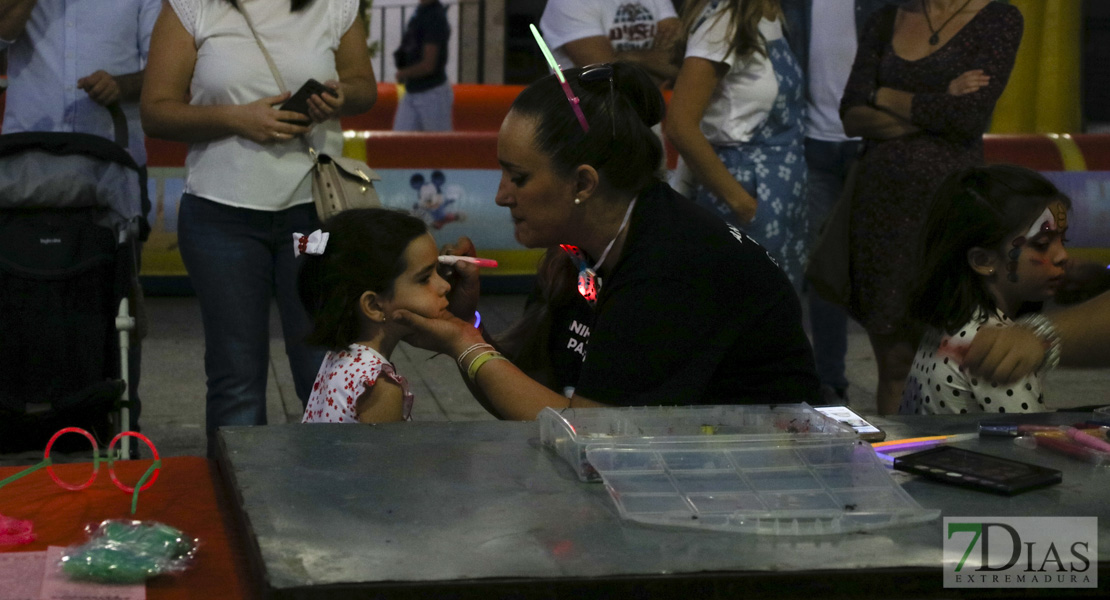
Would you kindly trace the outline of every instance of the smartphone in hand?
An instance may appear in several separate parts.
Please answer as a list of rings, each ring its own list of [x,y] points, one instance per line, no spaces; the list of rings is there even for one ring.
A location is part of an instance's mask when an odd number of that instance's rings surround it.
[[[308,116],[308,99],[315,94],[328,94],[334,97],[337,96],[336,91],[314,79],[309,79],[287,100],[278,107],[280,110],[297,112]]]

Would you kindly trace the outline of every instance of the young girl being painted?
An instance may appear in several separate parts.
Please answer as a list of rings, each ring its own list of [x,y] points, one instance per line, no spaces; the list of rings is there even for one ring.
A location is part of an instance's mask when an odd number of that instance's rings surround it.
[[[295,235],[295,252],[305,255],[298,279],[298,292],[315,325],[306,343],[329,348],[315,381],[302,422],[374,423],[409,420],[413,398],[405,381],[388,361],[397,343],[413,332],[390,317],[394,310],[403,308],[428,318],[440,317],[447,311],[449,284],[438,274],[438,250],[423,221],[403,213],[384,209],[353,209],[335,215],[310,236]]]
[[[1041,377],[1058,359],[1058,345],[1049,321],[1037,313],[1043,302],[1052,298],[1064,277],[1068,256],[1064,246],[1071,201],[1039,173],[1009,164],[972,167],[947,177],[936,191],[927,218],[921,249],[921,271],[912,289],[909,316],[927,325],[904,390],[900,413],[907,414],[1046,411]],[[1049,350],[1040,369],[1007,386],[965,374],[959,366],[968,345],[981,328],[1002,326],[1016,321],[1038,332]]]

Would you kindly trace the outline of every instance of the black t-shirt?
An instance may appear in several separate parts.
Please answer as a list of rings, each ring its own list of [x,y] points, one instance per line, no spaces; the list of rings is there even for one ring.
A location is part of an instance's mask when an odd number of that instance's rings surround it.
[[[574,293],[567,303],[551,308],[551,326],[547,349],[553,372],[553,384],[558,387],[557,391],[563,391],[568,387],[575,387],[580,375],[595,315],[593,310],[582,296]]]
[[[400,47],[394,52],[395,64],[399,69],[419,62],[423,56],[423,52],[425,44],[436,44],[439,48],[435,71],[428,76],[411,79],[405,82],[405,89],[409,92],[421,92],[442,84],[447,81],[445,66],[447,62],[447,44],[451,33],[444,6],[437,1],[419,5],[406,27]]]
[[[616,405],[748,404],[816,402],[819,386],[810,345],[803,329],[801,305],[787,278],[759,244],[714,215],[690,202],[661,182],[641,195],[633,211],[621,258],[603,281],[576,393],[595,401]]]

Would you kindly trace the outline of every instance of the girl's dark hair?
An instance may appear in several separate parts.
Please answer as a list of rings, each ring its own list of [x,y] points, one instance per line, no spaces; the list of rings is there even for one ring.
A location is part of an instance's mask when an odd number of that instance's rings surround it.
[[[295,12],[300,10],[306,7],[316,0],[290,0],[291,6],[291,12]],[[237,9],[239,9],[239,0],[226,0]]]
[[[550,157],[557,173],[568,176],[579,165],[588,164],[598,170],[602,183],[615,190],[636,194],[658,181],[663,155],[661,140],[650,128],[661,122],[665,108],[662,95],[645,70],[630,63],[618,62],[570,69],[563,73],[579,101],[590,131],[584,132],[555,75],[549,75],[531,84],[513,102],[512,111],[538,120],[535,143],[542,152]],[[600,76],[611,68],[612,80]],[[584,72],[590,72],[585,82],[579,76]]]
[[[998,249],[1013,232],[1027,227],[1052,201],[1061,200],[1070,210],[1071,202],[1051,182],[1035,171],[1014,165],[999,164],[973,167],[951,174],[935,190],[919,246],[919,269],[916,280],[910,288],[908,317],[952,334],[968,322],[977,307],[987,313],[994,311],[995,304],[968,263],[968,253],[971,248]]]
[[[304,254],[298,277],[298,291],[302,302],[313,322],[313,331],[305,338],[307,344],[334,349],[344,349],[360,337],[359,299],[366,290],[388,295],[392,292],[393,282],[407,268],[403,254],[411,241],[428,232],[423,221],[403,212],[376,208],[372,209],[352,209],[337,214],[326,221],[320,230],[330,233],[323,255]]]

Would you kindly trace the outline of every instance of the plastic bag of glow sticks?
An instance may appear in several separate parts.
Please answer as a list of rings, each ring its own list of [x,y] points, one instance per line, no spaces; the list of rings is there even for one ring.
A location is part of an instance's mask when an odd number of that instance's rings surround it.
[[[190,565],[197,549],[198,540],[187,536],[179,530],[156,521],[106,520],[101,523],[87,526],[89,540],[83,544],[66,548],[61,560],[61,569],[69,578],[109,583],[138,583],[159,575],[181,573]]]

